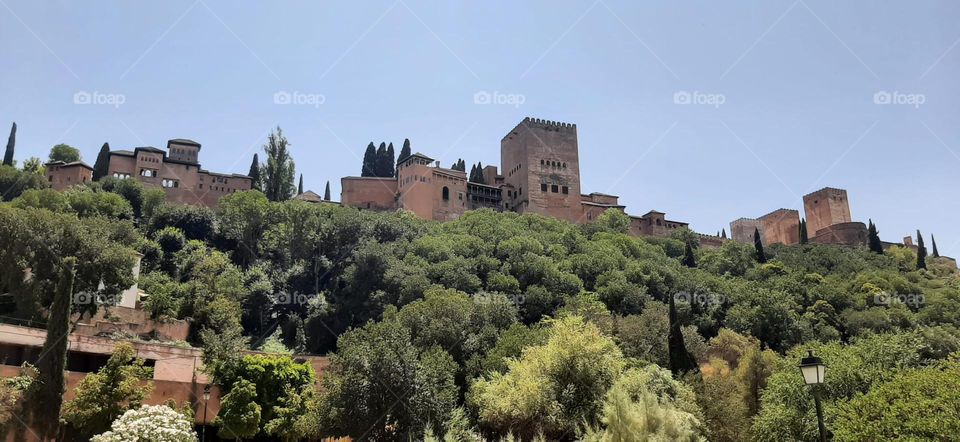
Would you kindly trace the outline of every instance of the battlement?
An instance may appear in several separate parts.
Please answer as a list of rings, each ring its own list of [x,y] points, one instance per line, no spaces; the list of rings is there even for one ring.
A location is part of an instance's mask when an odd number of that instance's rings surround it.
[[[576,124],[570,123],[560,122],[536,118],[525,117],[517,126],[502,138],[505,139],[516,133],[523,127],[542,130],[559,132],[563,133],[576,134]]]
[[[759,220],[763,220],[772,216],[783,216],[787,214],[791,214],[794,213],[799,214],[799,211],[795,209],[780,208],[775,210],[774,210],[769,213],[764,215],[759,218]]]
[[[829,196],[846,196],[847,192],[843,189],[829,187],[825,187],[815,191],[807,194],[802,197],[805,202],[808,198],[808,197],[812,197],[824,195]]]

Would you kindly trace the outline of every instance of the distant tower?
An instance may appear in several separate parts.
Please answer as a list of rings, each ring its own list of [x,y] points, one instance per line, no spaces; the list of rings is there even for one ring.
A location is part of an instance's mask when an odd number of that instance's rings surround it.
[[[851,215],[846,190],[827,187],[803,196],[805,214],[808,225],[808,235],[813,238],[819,230],[837,224],[851,222]]]
[[[501,158],[504,183],[510,186],[503,198],[510,209],[521,213],[532,212],[576,222],[580,221],[582,213],[577,132],[576,125],[531,118],[526,118],[501,139]]]
[[[800,240],[799,235],[799,228],[800,220],[798,210],[780,208],[759,218],[761,225],[760,230],[762,234],[763,244],[768,245],[779,243],[790,245],[798,244]]]
[[[194,164],[198,163],[198,154],[201,147],[200,143],[186,139],[173,139],[168,141],[167,147],[168,151],[168,158],[171,160]]]

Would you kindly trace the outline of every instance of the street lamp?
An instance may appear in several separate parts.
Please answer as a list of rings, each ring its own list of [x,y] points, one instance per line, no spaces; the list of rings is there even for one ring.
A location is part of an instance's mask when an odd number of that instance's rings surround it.
[[[819,357],[814,356],[812,350],[808,350],[808,355],[801,359],[799,367],[803,376],[805,383],[811,386],[815,402],[820,438],[821,442],[827,441],[819,390],[818,386],[822,383],[824,379],[826,366],[824,365]]]
[[[203,420],[203,424],[201,428],[201,441],[205,442],[205,429],[207,425],[207,404],[210,398],[210,391],[211,387],[209,384],[205,384],[203,392],[204,406]]]

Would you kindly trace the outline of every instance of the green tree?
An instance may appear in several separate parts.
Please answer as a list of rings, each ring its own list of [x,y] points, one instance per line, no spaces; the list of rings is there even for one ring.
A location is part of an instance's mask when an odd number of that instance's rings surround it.
[[[256,385],[249,381],[241,378],[236,381],[229,393],[222,397],[220,411],[214,421],[214,425],[219,426],[218,436],[222,438],[240,440],[246,438],[254,438],[260,430],[261,415],[262,407],[256,402],[257,394]]]
[[[4,201],[10,201],[16,198],[26,191],[32,189],[42,189],[50,186],[45,177],[33,172],[29,172],[18,169],[12,166],[2,165],[0,168],[0,198]]]
[[[807,244],[809,241],[807,228],[807,224],[805,219],[801,219],[799,227],[799,232],[800,244]]]
[[[547,342],[543,345],[528,347],[518,359],[509,360],[506,374],[495,373],[489,378],[477,379],[471,387],[469,397],[478,414],[481,427],[504,434],[510,432],[526,440],[542,434],[550,440],[574,438],[580,425],[594,425],[599,421],[606,393],[624,369],[626,363],[621,352],[610,338],[604,336],[596,326],[576,316],[568,316],[552,323]]]
[[[39,359],[37,363],[39,387],[29,402],[32,406],[31,421],[42,440],[55,437],[58,429],[57,424],[62,403],[62,397],[65,391],[64,375],[67,352],[67,336],[70,331],[70,317],[76,259],[72,257],[65,257],[60,265],[62,269],[60,279],[47,323],[47,332],[43,348],[44,357]]]
[[[875,224],[869,219],[868,236],[868,244],[869,250],[875,253],[882,255],[884,251],[882,243],[879,237],[878,231]]]
[[[768,262],[764,251],[763,245],[760,234],[758,229],[755,229],[754,236],[754,244],[756,252],[755,259],[756,257],[757,262],[762,264]]]
[[[370,142],[366,148],[363,159],[361,174],[362,177],[370,177],[377,176],[377,157],[378,159],[376,148],[372,141]]]
[[[14,154],[16,138],[16,132],[17,126],[15,122],[12,125],[5,151],[3,162],[2,164],[6,166],[14,166]]]
[[[257,191],[247,191],[234,193],[221,198],[218,205],[218,223],[219,232],[222,236],[236,242],[235,252],[240,264],[245,267],[250,265],[259,255],[259,243],[268,228],[273,208],[265,195]]]
[[[300,174],[299,179],[297,190],[297,195],[303,194],[303,174]]]
[[[110,147],[108,143],[105,142],[98,153],[93,169],[93,180],[97,181],[109,175]]]
[[[938,251],[935,239],[933,235],[931,233],[932,251],[932,256],[936,258],[937,258],[941,257]]]
[[[669,296],[669,300],[668,304],[669,310],[669,324],[668,345],[669,365],[670,371],[676,375],[697,370],[697,363],[684,344],[684,339],[679,321],[677,315],[674,296]]]
[[[261,178],[261,166],[258,158],[258,154],[255,153],[252,160],[249,170],[247,175],[251,178],[252,185],[252,189],[263,191],[263,184]]]
[[[330,201],[331,199],[331,195],[330,184],[329,179],[326,183],[325,188],[324,195],[323,197],[324,201]]]
[[[693,268],[697,267],[696,259],[694,254],[693,249],[689,243],[685,243],[685,250],[684,257],[682,263],[685,267]]]
[[[398,157],[397,162],[401,162],[412,154],[411,150],[411,146],[410,139],[406,138],[403,143],[400,153]]]
[[[91,373],[84,377],[76,387],[75,398],[65,403],[60,417],[69,427],[67,434],[73,435],[76,440],[89,440],[92,436],[109,430],[112,422],[127,410],[136,409],[152,390],[152,369],[145,367],[143,359],[135,358],[136,352],[129,343],[121,343],[116,346],[106,365],[95,373]]]
[[[899,372],[893,379],[872,388],[864,395],[857,396],[848,402],[842,403],[836,408],[836,418],[831,427],[838,440],[948,440],[956,438],[960,431],[960,404],[960,389],[956,388],[960,383],[960,362],[946,361],[933,366]]]
[[[295,165],[288,149],[288,140],[283,135],[279,125],[268,137],[268,141],[263,147],[267,157],[267,162],[262,171],[263,188],[268,199],[272,201],[284,201],[291,198],[295,189],[294,185]]]
[[[35,157],[31,157],[24,161],[22,166],[22,170],[27,173],[33,173],[41,176],[45,176],[45,168],[43,164],[39,158]]]
[[[71,146],[62,143],[56,145],[50,150],[49,157],[49,161],[61,161],[68,163],[80,161],[81,157],[79,150]]]
[[[927,250],[924,244],[923,239],[919,230],[917,230],[917,258],[916,267],[918,270],[927,268],[926,264]]]
[[[384,161],[384,173],[383,177],[392,177],[396,176],[395,166],[396,164],[395,153],[394,148],[392,142],[388,144],[386,151],[386,155]]]

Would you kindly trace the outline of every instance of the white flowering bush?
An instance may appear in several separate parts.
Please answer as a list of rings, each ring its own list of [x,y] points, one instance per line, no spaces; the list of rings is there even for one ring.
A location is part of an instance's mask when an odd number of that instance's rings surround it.
[[[111,430],[93,437],[91,442],[130,442],[134,441],[147,442],[196,442],[197,438],[189,418],[181,413],[165,405],[146,405],[140,408],[129,410],[111,424]]]

